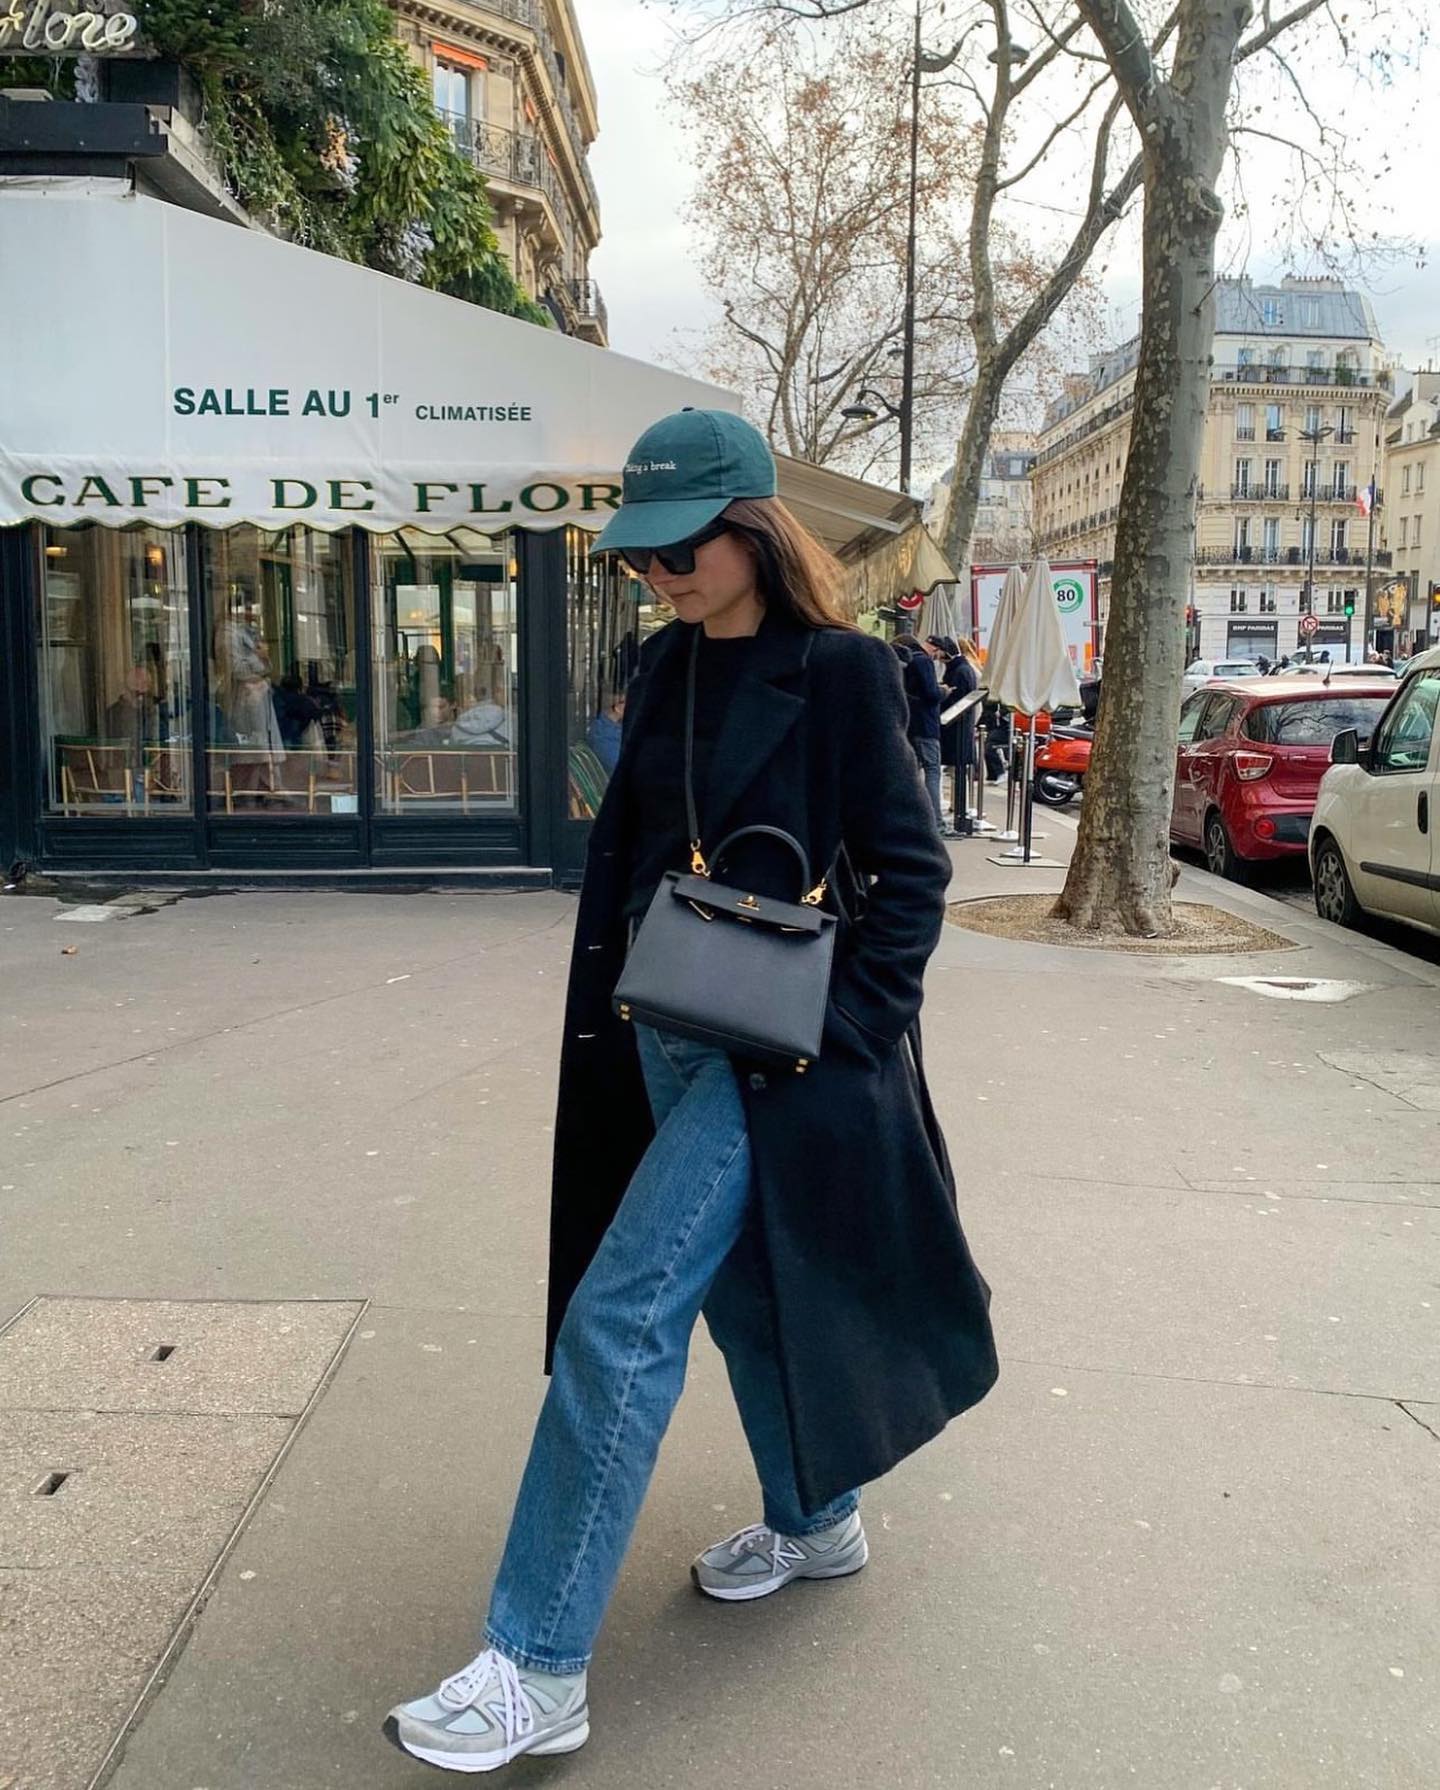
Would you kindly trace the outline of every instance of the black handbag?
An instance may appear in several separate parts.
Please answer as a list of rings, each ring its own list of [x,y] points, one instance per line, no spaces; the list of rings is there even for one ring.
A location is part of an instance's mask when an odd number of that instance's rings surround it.
[[[820,1053],[836,937],[836,918],[821,909],[830,873],[812,888],[807,852],[791,834],[770,826],[741,827],[722,842],[708,865],[702,847],[693,786],[695,679],[699,637],[697,628],[689,663],[686,712],[685,785],[691,853],[691,873],[666,872],[642,921],[616,987],[612,1003],[621,1018],[714,1045],[740,1057],[788,1065],[803,1074]],[[727,852],[742,837],[765,835],[790,847],[799,862],[801,898],[794,904],[747,892],[719,880]]]

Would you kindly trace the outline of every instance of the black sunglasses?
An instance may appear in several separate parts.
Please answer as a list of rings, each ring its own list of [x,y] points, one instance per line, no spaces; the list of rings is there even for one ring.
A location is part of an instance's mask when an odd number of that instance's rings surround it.
[[[697,548],[731,530],[731,526],[722,517],[683,540],[660,548],[620,548],[620,556],[630,568],[640,576],[648,575],[653,560],[658,560],[663,569],[672,575],[687,575],[695,570]]]

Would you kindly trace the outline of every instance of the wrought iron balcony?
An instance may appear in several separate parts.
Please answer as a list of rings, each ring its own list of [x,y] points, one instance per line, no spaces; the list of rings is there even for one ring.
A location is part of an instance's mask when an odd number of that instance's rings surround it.
[[[608,314],[597,282],[592,277],[569,281],[571,294],[577,311],[581,319],[591,321],[597,326],[600,333],[608,338]]]
[[[1288,483],[1262,481],[1236,483],[1231,486],[1231,497],[1233,501],[1274,502],[1289,502],[1290,488]]]
[[[1195,559],[1198,565],[1232,566],[1253,565],[1274,566],[1279,565],[1303,569],[1309,565],[1309,553],[1304,546],[1271,547],[1237,544],[1232,546],[1197,549]],[[1333,546],[1317,547],[1314,564],[1318,567],[1349,566],[1363,566],[1365,559],[1363,547]],[[1378,566],[1389,564],[1389,554],[1376,551],[1374,563]]]
[[[1251,442],[1255,441],[1255,430],[1253,426],[1246,427],[1237,425],[1235,432],[1235,440],[1240,441]]]
[[[482,173],[541,190],[551,199],[559,215],[568,225],[569,214],[559,176],[539,139],[452,112],[441,111],[440,115],[445,121],[457,145]]]

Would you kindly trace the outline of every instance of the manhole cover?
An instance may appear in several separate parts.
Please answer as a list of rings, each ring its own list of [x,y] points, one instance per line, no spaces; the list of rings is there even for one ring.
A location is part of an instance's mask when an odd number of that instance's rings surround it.
[[[1277,977],[1221,977],[1219,982],[1270,998],[1329,1003],[1341,1002],[1368,991],[1372,985],[1342,980]]]

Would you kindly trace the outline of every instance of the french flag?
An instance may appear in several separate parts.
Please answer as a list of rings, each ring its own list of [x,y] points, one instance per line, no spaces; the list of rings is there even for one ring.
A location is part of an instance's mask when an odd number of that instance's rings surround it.
[[[1356,499],[1357,507],[1362,515],[1368,517],[1374,507],[1376,495],[1375,481],[1373,477],[1366,486],[1359,488]]]

